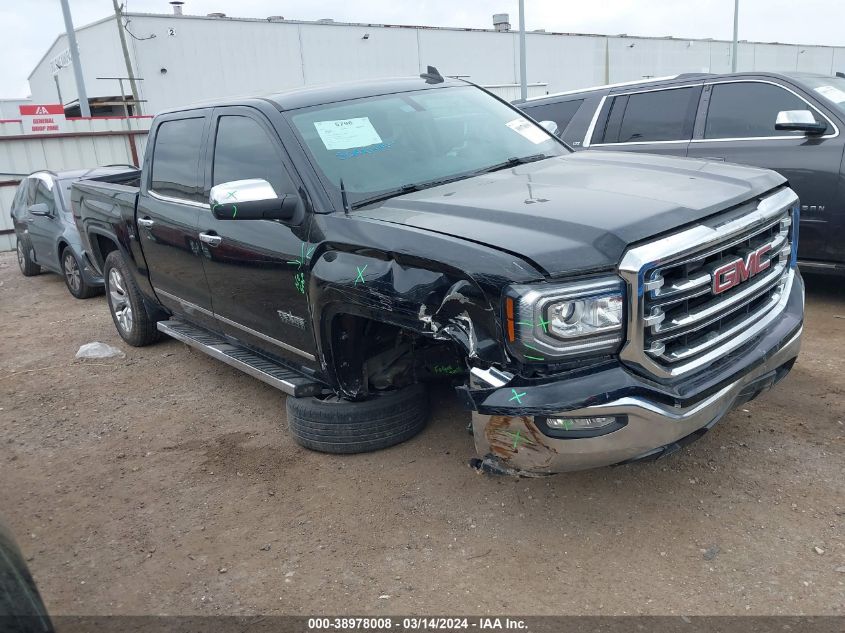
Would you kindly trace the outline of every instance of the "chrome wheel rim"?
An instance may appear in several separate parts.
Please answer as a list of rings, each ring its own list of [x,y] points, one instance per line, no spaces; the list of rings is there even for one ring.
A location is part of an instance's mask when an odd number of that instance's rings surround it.
[[[21,242],[19,240],[17,243],[17,257],[20,269],[24,272],[25,266],[25,255],[24,248]]]
[[[71,252],[69,252],[65,255],[64,262],[64,269],[67,282],[72,292],[77,293],[80,291],[81,285],[81,272],[75,258]]]
[[[133,315],[131,306],[122,275],[117,269],[112,268],[109,272],[109,296],[112,313],[118,326],[124,333],[128,334],[131,332],[133,324]]]

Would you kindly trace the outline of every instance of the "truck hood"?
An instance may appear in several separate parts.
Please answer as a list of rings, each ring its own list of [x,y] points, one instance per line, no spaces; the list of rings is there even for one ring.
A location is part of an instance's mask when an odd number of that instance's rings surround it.
[[[526,260],[546,275],[611,268],[617,264],[628,246],[743,203],[786,182],[776,172],[724,163],[635,153],[584,151],[504,170],[392,198],[381,205],[353,212],[357,216],[428,230],[466,239],[502,250]]]

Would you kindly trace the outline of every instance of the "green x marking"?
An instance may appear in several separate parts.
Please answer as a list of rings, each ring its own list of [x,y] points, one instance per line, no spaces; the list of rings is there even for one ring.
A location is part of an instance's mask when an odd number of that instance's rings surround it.
[[[228,192],[226,200],[227,199],[233,199],[237,200],[236,195],[237,192],[233,190]]]
[[[550,322],[551,321],[545,320],[541,317],[538,324],[539,325],[541,326],[544,332],[544,333],[548,333],[547,326]]]
[[[356,266],[357,272],[357,276],[354,285],[357,285],[358,282],[365,283],[365,281],[363,275],[364,272],[368,266],[369,265],[365,265],[363,268],[357,267]]]
[[[525,437],[521,436],[521,430],[517,430],[515,433],[510,431],[505,432],[509,437],[513,439],[513,444],[512,446],[514,450],[517,450],[520,443],[528,445],[536,443],[532,439]]]
[[[520,405],[521,403],[521,398],[525,396],[527,392],[518,393],[515,388],[514,390],[512,387],[512,391],[513,395],[509,400],[510,401],[516,400]]]

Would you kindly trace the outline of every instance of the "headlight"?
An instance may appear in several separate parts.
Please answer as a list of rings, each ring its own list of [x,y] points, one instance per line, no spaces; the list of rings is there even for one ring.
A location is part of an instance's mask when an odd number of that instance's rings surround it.
[[[623,340],[625,295],[622,281],[614,276],[560,285],[544,284],[511,286],[506,294],[505,303],[506,332],[511,349],[528,361],[546,362],[570,356],[609,353],[617,350]]]

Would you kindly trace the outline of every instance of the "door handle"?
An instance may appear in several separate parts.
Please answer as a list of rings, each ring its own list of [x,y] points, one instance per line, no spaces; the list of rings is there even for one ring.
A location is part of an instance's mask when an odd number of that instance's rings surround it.
[[[140,218],[137,220],[137,224],[141,227],[146,228],[148,229],[153,227],[154,223],[153,219],[147,218]]]
[[[199,233],[199,239],[210,246],[215,247],[221,244],[222,240],[222,237],[213,233]]]

